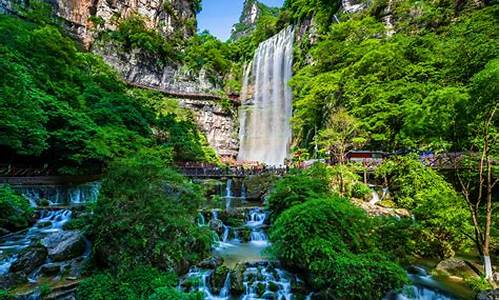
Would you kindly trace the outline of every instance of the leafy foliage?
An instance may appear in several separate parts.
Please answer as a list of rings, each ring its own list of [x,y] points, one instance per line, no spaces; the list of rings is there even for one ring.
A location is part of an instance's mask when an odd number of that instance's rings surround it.
[[[293,267],[311,273],[312,277],[311,283],[313,287],[325,293],[327,298],[357,299],[380,298],[389,290],[402,287],[406,280],[406,275],[403,269],[389,260],[387,256],[380,253],[372,245],[373,241],[369,234],[369,230],[371,222],[364,211],[353,206],[348,200],[338,197],[330,197],[319,199],[310,199],[304,203],[292,207],[282,213],[273,225],[270,236],[273,243],[273,250],[280,259]]]
[[[270,209],[272,218],[276,218],[280,214],[287,209],[291,207],[304,202],[309,198],[314,198],[328,195],[330,190],[329,187],[329,177],[327,168],[323,165],[317,164],[310,169],[298,171],[289,175],[283,177],[275,182],[271,190],[268,200],[268,208]]]
[[[463,242],[471,233],[471,227],[469,221],[469,214],[464,201],[457,193],[449,183],[432,169],[423,165],[420,161],[410,156],[396,157],[383,163],[379,172],[389,179],[389,187],[397,205],[411,210],[417,221],[422,225],[421,238],[422,246],[420,250],[424,255],[446,257],[453,255],[454,251],[467,244]]]
[[[197,227],[194,222],[198,205],[201,200],[201,192],[199,188],[171,169],[166,168],[161,158],[161,154],[156,151],[147,151],[130,158],[122,159],[111,165],[104,180],[94,215],[93,232],[95,239],[94,249],[98,259],[103,265],[115,269],[128,268],[141,264],[154,266],[162,270],[177,271],[185,270],[190,264],[209,254],[211,243],[211,237],[208,229]]]
[[[313,152],[315,143],[328,128],[329,115],[343,108],[360,121],[360,129],[367,133],[368,148],[391,151],[403,148],[412,149],[457,150],[466,149],[470,146],[474,133],[469,125],[480,113],[475,104],[480,99],[479,105],[493,105],[498,102],[498,86],[495,73],[498,41],[493,29],[498,27],[498,4],[492,4],[481,9],[465,9],[456,13],[450,2],[422,2],[401,1],[393,8],[397,33],[388,37],[377,8],[380,3],[374,2],[367,11],[343,18],[343,22],[330,25],[311,49],[300,45],[300,57],[309,57],[315,64],[305,64],[299,59],[295,65],[296,72],[290,83],[294,92],[294,115],[293,122],[297,145]],[[328,12],[325,8],[304,4],[317,1],[288,1],[288,6],[299,16],[315,15]],[[489,96],[485,97],[474,87],[481,84],[475,80],[486,80],[487,75],[489,84],[484,90]],[[417,16],[408,16],[413,11]]]
[[[3,133],[0,138],[0,149],[5,157],[23,155],[47,162],[58,168],[61,173],[97,173],[107,161],[133,153],[144,147],[175,142],[169,138],[159,140],[153,134],[152,127],[166,132],[171,129],[163,126],[178,126],[170,130],[177,132],[176,137],[183,135],[190,138],[176,140],[175,143],[189,143],[187,147],[177,146],[180,152],[195,146],[199,148],[186,154],[192,160],[214,160],[215,153],[211,150],[191,118],[181,122],[160,122],[154,110],[153,100],[144,101],[148,93],[130,93],[111,68],[104,63],[102,59],[92,54],[80,51],[75,42],[63,34],[57,26],[49,24],[31,23],[10,16],[0,15],[0,69],[6,76],[0,77],[0,129]],[[132,30],[140,30],[133,24],[125,24],[130,36],[137,36]],[[187,115],[176,108],[169,111],[165,109],[161,115],[169,113]],[[156,97],[154,101],[163,102],[163,97]],[[138,42],[131,38],[130,43]]]
[[[116,300],[120,299],[149,300],[179,299],[192,300],[199,299],[194,296],[178,292],[175,287],[177,283],[177,277],[175,273],[163,273],[156,269],[151,267],[141,266],[135,268],[118,274],[104,273],[97,273],[88,278],[84,279],[79,285],[77,291],[77,299],[86,300]],[[164,295],[174,295],[179,297],[165,298]]]
[[[30,205],[29,201],[24,197],[16,192],[8,185],[0,185],[0,228],[11,230],[16,230],[21,229],[27,227],[30,223],[32,219],[33,209]]]

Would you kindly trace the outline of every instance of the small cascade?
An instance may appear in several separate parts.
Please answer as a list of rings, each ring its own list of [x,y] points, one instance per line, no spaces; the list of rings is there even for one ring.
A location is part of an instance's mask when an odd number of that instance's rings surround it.
[[[62,226],[71,219],[72,214],[71,210],[44,211],[46,210],[40,212],[39,218],[33,226],[27,230],[5,236],[0,239],[0,275],[7,273],[11,265],[17,257],[17,254],[23,249],[27,247],[34,242],[43,238],[51,233],[62,231]]]
[[[219,294],[219,298],[225,298],[230,296],[230,292],[231,276],[231,272],[228,272],[225,280],[224,285]]]
[[[388,194],[389,193],[389,189],[388,187],[384,187],[382,190],[382,195],[381,200],[384,200]]]
[[[264,212],[260,209],[253,209],[249,212],[248,219],[246,225],[250,227],[256,227],[261,226],[264,224],[266,217],[266,213]]]
[[[408,278],[411,280],[412,284],[404,287],[401,292],[397,293],[391,292],[382,300],[426,300],[430,299],[435,300],[455,300],[457,299],[443,290],[443,286],[437,281],[423,268],[419,266],[411,266],[411,272],[408,272]]]
[[[258,246],[264,247],[269,245],[269,243],[267,235],[264,231],[255,229],[255,230],[252,231],[250,235],[250,242]]]
[[[377,204],[380,200],[380,198],[377,191],[374,188],[372,191],[372,198],[369,203],[373,206],[373,205]]]
[[[227,243],[229,235],[230,228],[228,227],[230,226],[223,225],[224,228],[222,240],[223,243]]]
[[[292,115],[292,93],[288,83],[292,75],[293,46],[294,32],[293,28],[289,26],[271,38],[259,44],[252,62],[247,67],[251,66],[252,71],[245,70],[241,93],[243,102],[239,112],[240,120],[240,147],[238,155],[238,161],[257,161],[272,165],[282,165],[288,156],[291,139],[291,132],[290,119]]]
[[[205,226],[207,225],[204,215],[202,213],[198,213],[197,220],[198,226]]]
[[[30,201],[31,206],[36,207],[38,206],[53,205],[59,206],[64,205],[73,205],[82,204],[88,202],[93,202],[97,200],[101,184],[100,182],[93,182],[76,186],[14,186],[15,189]],[[45,200],[48,203],[44,203]]]
[[[226,203],[225,206],[226,210],[228,210],[231,208],[232,192],[232,179],[227,179],[226,183],[225,196]]]
[[[211,291],[209,283],[209,279],[212,274],[213,270],[201,270],[197,268],[192,268],[185,277],[195,281],[198,284],[190,290],[193,291],[200,292],[203,296],[203,300],[228,300],[230,295],[230,271],[227,275],[223,286],[218,296],[213,295],[212,291]]]
[[[245,184],[243,183],[245,182],[242,182],[241,187],[241,192],[240,196],[244,201],[247,197],[247,189]]]
[[[290,300],[293,296],[291,288],[291,279],[289,275],[282,270],[273,268],[270,266],[264,267],[262,266],[248,267],[244,273],[244,287],[245,289],[243,297],[241,299],[245,300],[262,299],[269,299]],[[264,286],[264,289],[260,288]]]

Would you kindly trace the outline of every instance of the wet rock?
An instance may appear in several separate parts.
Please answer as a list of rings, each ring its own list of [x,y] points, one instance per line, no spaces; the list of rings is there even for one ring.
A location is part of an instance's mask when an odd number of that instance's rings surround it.
[[[440,262],[435,268],[438,272],[448,276],[455,276],[462,277],[465,275],[476,275],[473,269],[463,260],[456,258],[449,258]]]
[[[24,274],[16,273],[11,273],[0,276],[0,289],[7,289],[18,284],[23,283],[26,281],[26,277]]]
[[[220,291],[224,285],[227,274],[227,273],[231,271],[225,266],[222,265],[217,268],[210,277],[210,281],[213,293],[218,294],[220,293]]]
[[[43,245],[37,244],[28,247],[24,249],[20,252],[17,260],[10,266],[9,271],[13,273],[20,272],[26,274],[28,274],[35,270],[38,267],[44,263],[47,257],[48,253],[47,249]]]
[[[246,269],[246,268],[245,264],[239,263],[234,267],[234,268],[231,273],[231,293],[234,295],[239,295],[243,293],[244,291],[244,273]]]
[[[53,276],[59,274],[59,273],[61,269],[61,264],[57,263],[49,263],[42,265],[42,266],[40,270],[42,274],[49,276]]]
[[[493,289],[495,290],[491,290],[483,291],[477,294],[475,299],[478,300],[498,300],[499,298],[499,289]]]
[[[43,222],[39,222],[37,225],[38,228],[44,228],[49,227],[53,224],[51,223],[53,222],[47,221]]]
[[[64,231],[51,234],[42,240],[42,244],[48,249],[48,253],[49,257],[54,261],[62,261],[71,259],[82,255],[85,249],[85,240],[82,234],[78,231]]]
[[[222,257],[218,256],[212,256],[202,261],[197,265],[199,268],[206,269],[215,269],[223,264],[224,261]]]
[[[209,225],[210,229],[214,230],[215,232],[219,234],[219,235],[223,233],[224,229],[224,225],[222,221],[217,219],[212,219],[209,221]]]

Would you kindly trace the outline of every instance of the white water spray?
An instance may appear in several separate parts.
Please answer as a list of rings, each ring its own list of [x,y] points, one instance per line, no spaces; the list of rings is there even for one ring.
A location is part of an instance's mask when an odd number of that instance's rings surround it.
[[[292,76],[293,28],[289,26],[276,35],[260,44],[255,54],[252,64],[252,76],[249,76],[248,66],[245,72],[243,85],[241,93],[244,104],[240,109],[240,148],[237,160],[244,161],[257,161],[272,165],[281,165],[287,157],[291,140],[291,134],[290,119],[292,115],[292,92],[287,83]],[[253,85],[253,101],[246,101],[251,91]]]

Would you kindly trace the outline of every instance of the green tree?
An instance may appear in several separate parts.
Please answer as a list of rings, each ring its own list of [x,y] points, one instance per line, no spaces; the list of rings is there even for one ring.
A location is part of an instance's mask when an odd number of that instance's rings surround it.
[[[161,152],[147,151],[130,158],[121,159],[111,165],[103,182],[95,213],[92,233],[95,238],[94,248],[98,261],[105,266],[115,269],[127,268],[137,265],[151,265],[161,270],[185,272],[190,264],[208,255],[211,245],[211,236],[208,229],[197,227],[194,221],[201,198],[201,190],[181,175],[166,167]]]

